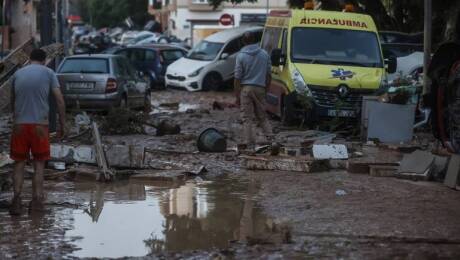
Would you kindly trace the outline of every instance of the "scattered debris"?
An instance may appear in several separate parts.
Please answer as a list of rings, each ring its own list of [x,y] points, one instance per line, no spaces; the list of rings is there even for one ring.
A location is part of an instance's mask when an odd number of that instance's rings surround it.
[[[332,145],[313,145],[313,155],[315,159],[320,159],[318,160],[327,159],[348,159],[348,151],[346,146],[342,144],[334,144]]]
[[[14,162],[7,153],[3,152],[4,153],[0,153],[0,168],[14,163]]]
[[[66,170],[66,164],[63,162],[53,162],[52,164],[54,168],[54,169],[62,171]]]
[[[222,152],[226,152],[227,150],[227,138],[218,130],[214,128],[208,128],[202,132],[198,138],[197,145],[199,151],[204,152],[216,152],[214,153]]]
[[[454,189],[457,187],[458,179],[460,168],[460,155],[459,155],[453,154],[455,155],[452,155],[449,161],[448,167],[444,183],[447,187]]]
[[[212,106],[213,110],[223,110],[229,108],[236,108],[236,104],[232,103],[228,103],[215,101],[216,102],[213,102]]]
[[[110,110],[107,116],[105,116],[103,121],[101,125],[101,131],[105,134],[119,135],[140,134],[144,133],[144,127],[143,122],[145,122],[145,116],[143,113],[121,108],[115,108]]]
[[[163,107],[172,108],[177,110],[178,108],[179,110],[179,103],[177,102],[173,102],[169,103],[162,103],[158,106]]]
[[[425,151],[418,150],[412,153],[404,155],[403,159],[397,172],[397,177],[408,178],[418,180],[427,180],[430,178],[433,168],[434,168],[435,156],[430,153]]]
[[[345,190],[339,189],[337,190],[335,191],[337,192],[335,192],[337,196],[343,196],[347,195],[347,192]]]
[[[178,125],[174,123],[169,120],[163,119],[164,120],[155,121],[152,123],[148,124],[147,122],[143,124],[145,124],[154,127],[157,129],[156,135],[158,136],[171,135],[180,134],[181,130],[181,127]]]

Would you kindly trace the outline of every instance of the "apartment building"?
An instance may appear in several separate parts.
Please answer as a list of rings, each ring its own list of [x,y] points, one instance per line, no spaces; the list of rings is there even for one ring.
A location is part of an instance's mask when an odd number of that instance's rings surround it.
[[[274,9],[288,9],[287,0],[260,0],[254,3],[245,2],[237,5],[229,3],[224,3],[216,9],[209,5],[208,0],[162,0],[161,10],[154,8],[154,1],[150,1],[149,8],[149,13],[156,16],[156,19],[161,22],[163,27],[167,33],[174,35],[181,39],[190,39],[190,43],[195,43],[209,35],[218,31],[234,27],[245,25],[263,25],[265,21],[268,11]],[[220,19],[223,14],[227,14],[233,17],[233,24],[224,26],[220,23]]]

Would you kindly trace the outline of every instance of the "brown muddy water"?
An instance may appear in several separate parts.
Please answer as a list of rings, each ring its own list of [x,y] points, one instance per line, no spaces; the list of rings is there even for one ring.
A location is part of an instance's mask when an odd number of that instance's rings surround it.
[[[266,228],[266,219],[256,205],[254,195],[258,185],[253,182],[243,183],[227,178],[221,178],[215,181],[205,181],[198,178],[183,183],[173,184],[124,181],[110,184],[103,184],[91,182],[74,182],[49,184],[47,206],[51,211],[43,216],[31,216],[27,214],[19,218],[11,218],[5,209],[0,209],[0,256],[26,258],[32,255],[40,256],[117,258],[118,257],[133,257],[165,252],[177,252],[228,247],[232,241],[243,241],[247,238],[263,232]],[[29,200],[24,198],[24,204]]]

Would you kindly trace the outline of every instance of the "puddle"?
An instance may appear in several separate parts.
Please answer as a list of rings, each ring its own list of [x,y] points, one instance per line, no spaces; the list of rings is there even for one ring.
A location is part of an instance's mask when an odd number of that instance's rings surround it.
[[[85,209],[72,210],[73,223],[65,235],[79,250],[73,252],[72,256],[79,257],[105,257],[144,256],[150,253],[165,251],[171,251],[178,252],[186,250],[195,250],[227,247],[232,240],[242,240],[265,228],[265,218],[255,206],[252,196],[255,191],[254,184],[237,184],[229,180],[221,180],[214,182],[206,182],[198,183],[191,181],[175,187],[160,187],[144,183],[125,182],[114,185],[79,183],[75,184],[75,188],[88,196]]]

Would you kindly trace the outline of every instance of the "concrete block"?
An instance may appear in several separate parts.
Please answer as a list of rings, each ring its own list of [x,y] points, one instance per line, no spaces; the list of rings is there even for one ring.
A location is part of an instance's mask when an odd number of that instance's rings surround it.
[[[333,144],[329,145],[313,145],[313,155],[315,159],[323,160],[326,159],[348,159],[348,151],[346,146],[342,144]]]
[[[109,167],[128,168],[144,168],[144,146],[124,145],[113,145],[105,147],[105,153],[108,163]]]
[[[435,156],[429,152],[418,150],[412,153],[404,155],[399,168],[396,175],[399,177],[412,179],[423,180],[428,180],[431,175],[435,165]]]
[[[96,164],[96,160],[94,147],[85,145],[78,146],[74,146],[58,144],[51,144],[50,146],[51,152],[50,150],[52,160],[59,161],[63,161],[67,163],[74,163],[76,162],[81,163]]]

